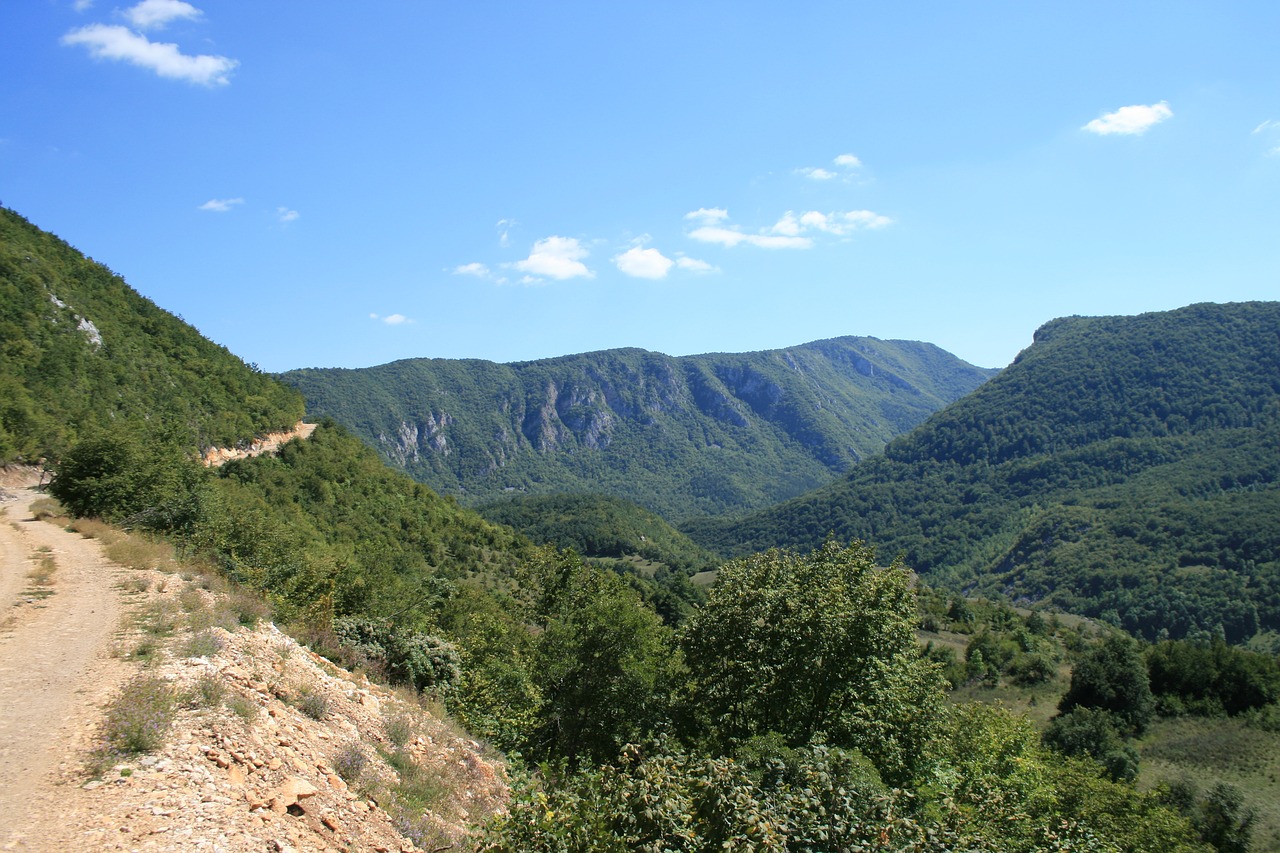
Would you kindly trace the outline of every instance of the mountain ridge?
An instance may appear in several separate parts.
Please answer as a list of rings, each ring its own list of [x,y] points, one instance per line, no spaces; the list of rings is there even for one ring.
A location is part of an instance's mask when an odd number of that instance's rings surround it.
[[[887,557],[900,553],[932,582],[968,591],[1052,604],[1085,615],[1100,617],[1148,638],[1220,632],[1240,642],[1259,630],[1280,630],[1280,539],[1273,520],[1280,515],[1280,303],[1257,303],[1205,304],[1129,317],[1063,318],[1043,325],[1034,342],[999,376],[886,446],[884,455],[859,464],[845,477],[811,493],[742,518],[691,520],[680,527],[699,544],[727,555],[773,547],[809,548],[831,535],[875,542]]]
[[[298,369],[279,376],[303,393],[313,414],[334,417],[379,450],[381,456],[441,492],[475,504],[513,493],[602,492],[631,500],[665,515],[677,517],[764,505],[802,492],[847,469],[856,460],[880,451],[885,442],[997,372],[969,365],[932,344],[847,336],[776,350],[673,357],[637,348],[621,348],[506,364],[474,359],[406,359],[366,369]],[[674,470],[682,471],[684,483],[671,480]]]

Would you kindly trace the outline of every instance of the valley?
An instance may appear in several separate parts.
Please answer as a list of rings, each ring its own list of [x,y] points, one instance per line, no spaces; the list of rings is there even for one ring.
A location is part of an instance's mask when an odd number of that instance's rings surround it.
[[[1201,305],[1128,317],[1070,317],[1047,322],[1013,364],[998,372],[975,368],[927,343],[848,336],[768,352],[675,357],[618,349],[514,364],[424,358],[360,371],[305,369],[274,378],[240,361],[53,236],[4,209],[0,241],[0,461],[52,477],[40,516],[7,519],[14,534],[58,536],[25,604],[10,606],[13,631],[86,596],[136,613],[107,669],[121,675],[78,712],[61,773],[141,838],[198,836],[181,803],[219,816],[212,830],[240,844],[496,850],[760,849],[1205,850],[1278,849],[1280,824],[1272,804],[1280,691],[1280,502],[1280,306],[1270,302]],[[176,715],[176,734],[93,764],[113,733],[113,709],[154,702]],[[69,529],[115,544],[72,590]],[[99,657],[112,623],[76,616],[60,627]],[[143,781],[172,785],[174,806],[142,815]],[[418,739],[396,744],[400,724],[369,707],[412,711]],[[291,760],[317,794],[290,797],[281,766]],[[33,644],[12,655],[39,677],[52,669]],[[106,827],[85,816],[74,829],[107,849]],[[51,735],[30,719],[21,740]]]

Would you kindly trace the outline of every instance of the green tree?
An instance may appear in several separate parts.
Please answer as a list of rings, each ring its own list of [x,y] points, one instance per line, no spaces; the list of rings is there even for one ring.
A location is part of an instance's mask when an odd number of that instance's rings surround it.
[[[734,561],[724,566],[704,608],[686,623],[681,640],[691,677],[689,700],[714,742],[726,748],[752,737],[777,731],[793,747],[823,739],[835,746],[860,749],[873,762],[887,782],[900,783],[915,771],[942,715],[943,683],[936,665],[923,659],[915,635],[916,606],[907,571],[897,562],[887,568],[877,568],[874,550],[861,542],[845,547],[830,541],[808,555],[774,551]]]
[[[182,441],[174,431],[149,429],[139,424],[126,422],[85,439],[70,450],[57,467],[50,490],[74,515],[93,517],[157,532],[189,536],[201,520],[209,493],[207,473],[189,449],[190,443]]]
[[[1123,734],[1143,732],[1154,716],[1155,703],[1143,654],[1136,641],[1119,634],[1113,634],[1098,645],[1091,648],[1073,668],[1070,687],[1059,704],[1060,713],[1065,714],[1080,706],[1109,711],[1126,727]]]
[[[532,744],[537,752],[571,758],[585,756],[597,761],[612,760],[624,744],[642,739],[665,714],[664,691],[673,662],[671,634],[656,613],[644,606],[636,592],[618,576],[586,566],[570,551],[544,556],[539,567],[542,633],[537,642],[533,665],[534,682],[544,700]]]

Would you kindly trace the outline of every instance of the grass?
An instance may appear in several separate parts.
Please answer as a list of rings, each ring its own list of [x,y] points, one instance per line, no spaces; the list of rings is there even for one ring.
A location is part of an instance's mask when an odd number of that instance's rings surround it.
[[[397,747],[404,747],[413,735],[413,720],[409,715],[401,713],[384,719],[384,726],[389,741]]]
[[[293,703],[305,716],[318,721],[324,719],[328,713],[328,699],[324,694],[312,691],[308,688],[303,688],[295,698]]]
[[[154,637],[166,637],[172,634],[175,628],[175,615],[172,603],[164,600],[152,601],[140,610],[134,617],[138,628],[145,633]]]
[[[236,693],[226,700],[226,705],[229,710],[248,724],[252,724],[257,718],[259,711],[258,706],[251,700],[240,694]]]
[[[67,527],[68,531],[76,532],[86,538],[96,539],[106,545],[116,542],[126,536],[122,531],[96,519],[86,518],[80,518],[72,521]]]
[[[56,562],[47,547],[41,547],[32,558],[37,564],[26,575],[31,587],[25,592],[29,596],[35,598],[45,598],[54,593],[53,586],[53,576],[57,567]]]
[[[45,520],[55,518],[64,518],[66,515],[66,511],[57,500],[50,497],[45,497],[34,500],[30,507],[34,520]]]
[[[101,741],[90,760],[93,775],[100,775],[108,767],[120,760],[138,754],[157,751],[162,745],[175,716],[177,702],[172,687],[165,680],[152,676],[139,676],[127,684],[107,709]]]
[[[222,704],[226,696],[226,688],[222,680],[212,673],[206,672],[198,678],[192,688],[189,698],[189,704],[198,708],[215,708]]]
[[[442,835],[438,827],[430,818],[430,814],[443,812],[448,804],[448,798],[456,786],[455,782],[422,766],[405,750],[399,749],[391,753],[380,750],[380,754],[397,773],[398,781],[389,792],[386,808],[397,830],[420,847],[426,849],[438,849],[442,841],[447,844],[449,840]]]
[[[361,781],[368,762],[368,756],[360,747],[359,742],[353,741],[343,746],[335,756],[332,763],[335,773],[350,785],[354,786]]]
[[[104,552],[109,559],[121,565],[139,570],[154,569],[167,572],[173,572],[178,564],[172,546],[165,542],[149,539],[137,534],[125,534],[117,532],[114,540],[101,539],[104,543]]]
[[[1257,812],[1251,851],[1280,851],[1280,732],[1265,731],[1237,718],[1187,718],[1158,720],[1137,744],[1141,759],[1140,787],[1148,788],[1191,778],[1204,791],[1217,782],[1227,782],[1243,792],[1246,804]]]
[[[211,631],[204,630],[191,635],[186,642],[182,650],[182,656],[186,658],[206,658],[215,656],[223,647],[223,641]]]
[[[122,589],[127,593],[138,594],[146,593],[150,590],[152,585],[151,580],[147,577],[139,575],[130,578],[121,584]]]

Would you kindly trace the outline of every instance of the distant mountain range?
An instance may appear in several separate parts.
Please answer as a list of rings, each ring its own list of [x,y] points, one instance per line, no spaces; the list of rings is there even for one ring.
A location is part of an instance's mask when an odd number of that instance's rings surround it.
[[[985,382],[998,371],[974,367],[931,344],[846,336],[769,352],[673,357],[637,349],[619,349],[513,364],[473,360],[413,359],[365,369],[301,369],[282,374],[282,379],[302,392],[312,415],[333,417],[375,447],[385,459],[441,492],[473,505],[505,496],[562,493],[598,493],[624,498],[674,519],[764,507],[820,486],[864,458],[878,454],[886,442]]]
[[[810,494],[743,518],[691,521],[682,527],[697,543],[722,553],[746,553],[776,546],[810,549],[828,536],[870,540],[886,560],[899,552],[934,584],[1058,605],[1067,610],[1104,618],[1149,638],[1219,633],[1236,642],[1261,630],[1280,631],[1280,303],[1198,304],[1180,310],[1129,317],[1070,317],[1047,323],[1030,346],[999,376],[888,445],[883,455],[858,464],[847,476]]]

